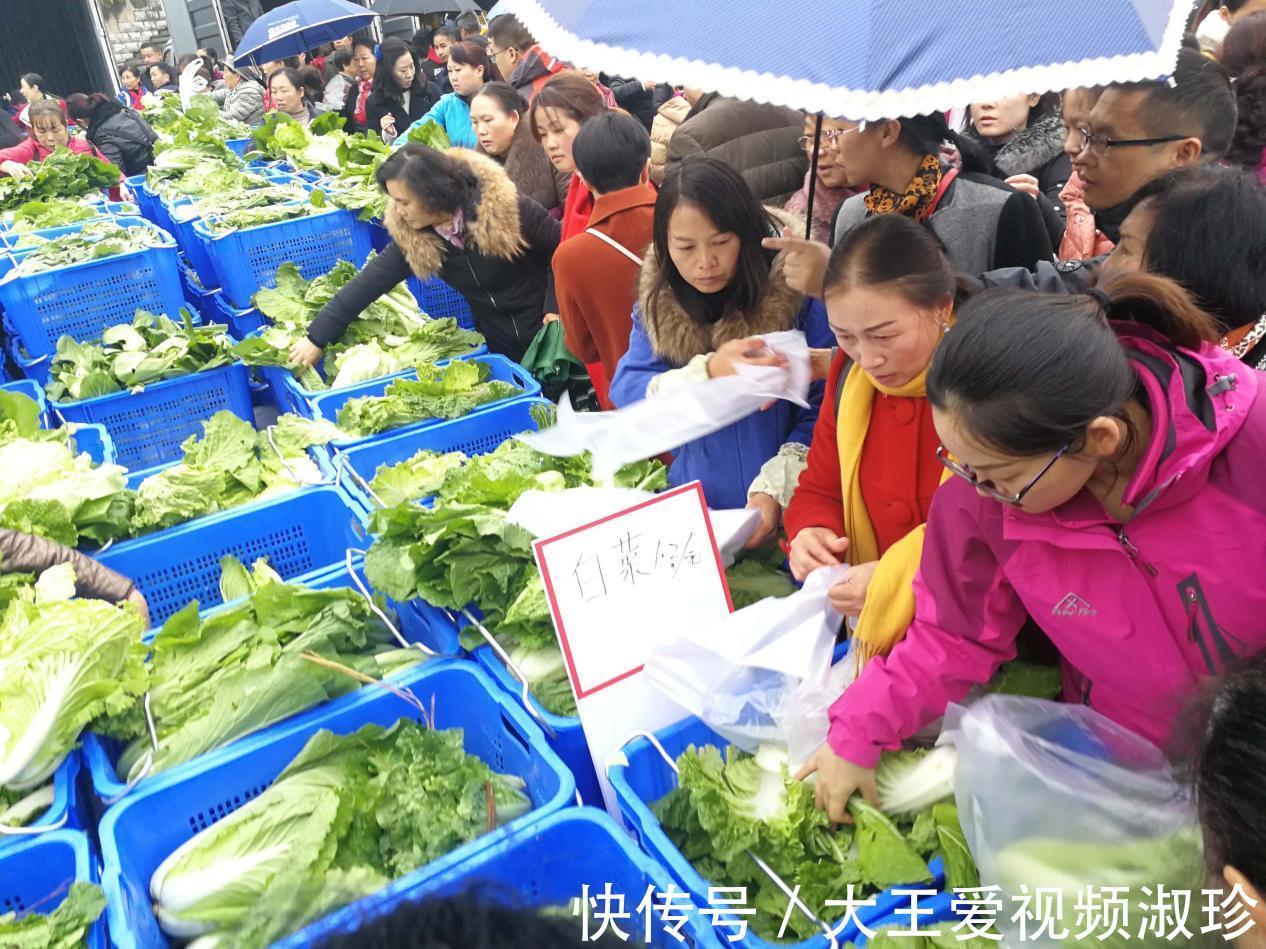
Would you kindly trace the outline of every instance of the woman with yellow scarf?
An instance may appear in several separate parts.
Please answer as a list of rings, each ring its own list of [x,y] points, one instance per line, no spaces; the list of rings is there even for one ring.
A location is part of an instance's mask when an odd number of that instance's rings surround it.
[[[806,463],[784,517],[793,574],[800,580],[819,567],[847,563],[852,567],[844,581],[830,591],[831,602],[845,616],[856,619],[853,653],[859,665],[877,655],[884,655],[902,638],[915,610],[912,583],[921,556],[924,528],[933,495],[947,473],[935,455],[939,443],[925,391],[925,376],[937,344],[952,323],[956,293],[956,276],[933,233],[903,215],[885,213],[862,222],[834,249],[824,279],[824,297],[831,328],[839,343]]]

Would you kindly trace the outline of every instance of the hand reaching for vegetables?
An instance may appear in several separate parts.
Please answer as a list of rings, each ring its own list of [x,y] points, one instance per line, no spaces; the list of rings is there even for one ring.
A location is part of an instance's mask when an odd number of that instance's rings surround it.
[[[795,777],[802,782],[816,773],[815,792],[815,803],[818,809],[825,811],[829,820],[834,823],[854,823],[847,809],[848,802],[855,792],[860,791],[865,799],[874,805],[879,806],[874,769],[865,768],[839,757],[828,744],[824,744]]]
[[[757,510],[761,517],[760,523],[752,535],[744,545],[744,549],[755,549],[769,544],[777,537],[781,519],[782,509],[775,498],[765,492],[757,492],[748,499],[747,508]]]
[[[835,566],[843,563],[843,557],[848,547],[848,539],[839,537],[832,529],[811,526],[800,531],[792,541],[790,546],[789,561],[792,574],[798,581],[803,582],[812,572],[820,567]]]
[[[0,171],[9,176],[15,178],[23,178],[33,176],[34,172],[24,164],[9,160],[0,163]]]
[[[292,363],[299,367],[308,368],[314,367],[322,357],[324,351],[322,347],[317,346],[305,338],[297,341],[292,345],[289,351],[289,357]]]
[[[859,616],[863,609],[869,584],[878,565],[878,561],[873,561],[853,566],[842,582],[830,588],[828,595],[832,607],[843,616],[852,617]]]
[[[151,617],[148,604],[143,594],[138,589],[134,588],[126,597],[126,601],[134,605],[139,613],[144,623],[144,628],[149,629],[151,625]]]

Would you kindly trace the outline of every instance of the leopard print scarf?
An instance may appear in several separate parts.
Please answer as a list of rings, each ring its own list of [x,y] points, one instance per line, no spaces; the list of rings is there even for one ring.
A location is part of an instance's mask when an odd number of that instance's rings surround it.
[[[914,178],[903,193],[899,194],[880,185],[872,185],[864,201],[869,214],[899,213],[912,218],[916,222],[922,223],[930,214],[942,179],[942,170],[939,156],[930,154],[924,157]]]

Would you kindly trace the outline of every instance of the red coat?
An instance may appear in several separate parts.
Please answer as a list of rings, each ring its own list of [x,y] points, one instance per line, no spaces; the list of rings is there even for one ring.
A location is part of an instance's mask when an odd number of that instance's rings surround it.
[[[926,522],[934,493],[942,480],[943,468],[935,455],[940,440],[933,425],[930,405],[926,398],[890,397],[877,392],[859,466],[862,496],[877,539],[881,554],[919,525]],[[843,495],[835,396],[846,357],[841,350],[833,362],[809,451],[807,468],[802,474],[784,519],[787,538],[792,539],[806,527],[825,527],[844,537]]]
[[[594,198],[588,187],[579,175],[573,174],[569,187],[560,223],[561,227],[560,242],[582,233],[588,226],[594,207]]]
[[[629,345],[632,309],[636,299],[640,265],[593,234],[582,233],[562,242],[552,258],[558,307],[569,350],[587,365],[602,405],[608,406],[607,387]],[[645,184],[603,195],[595,201],[587,226],[604,234],[640,258],[651,241],[656,191]]]
[[[53,152],[38,143],[33,136],[11,147],[0,150],[0,162],[7,161],[13,161],[24,165],[29,163],[42,161]],[[85,139],[71,136],[68,141],[68,147],[71,152],[77,154],[87,153],[103,159],[102,155]]]

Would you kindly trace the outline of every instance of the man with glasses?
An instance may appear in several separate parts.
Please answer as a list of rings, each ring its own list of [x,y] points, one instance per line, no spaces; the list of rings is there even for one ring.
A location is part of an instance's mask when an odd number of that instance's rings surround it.
[[[535,39],[513,14],[504,14],[493,18],[488,27],[489,43],[487,53],[501,73],[529,104],[540,89],[551,76],[567,68],[567,64],[551,56],[539,47]]]

